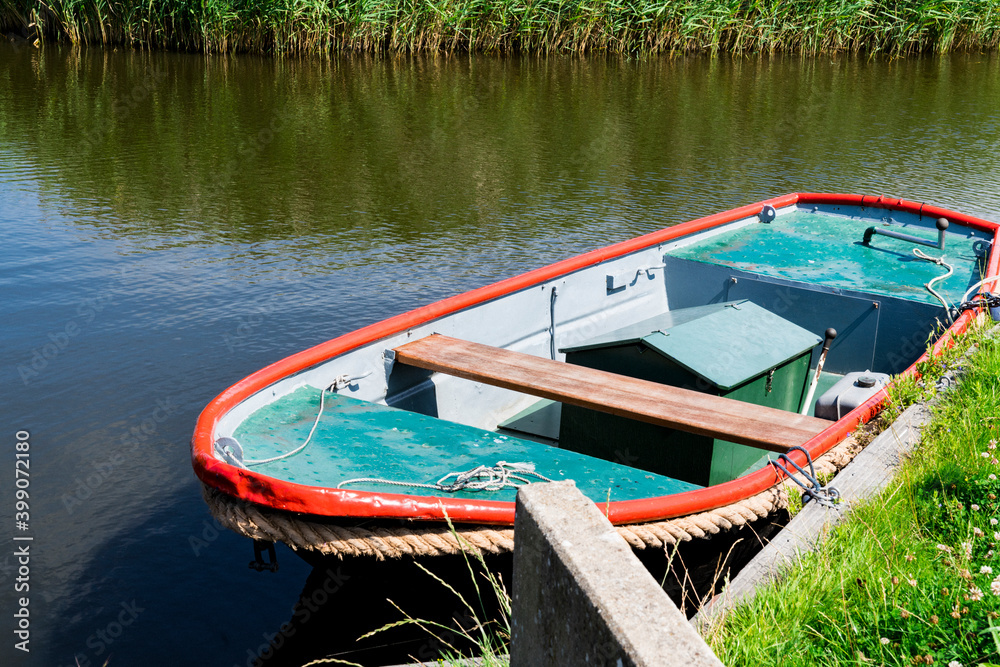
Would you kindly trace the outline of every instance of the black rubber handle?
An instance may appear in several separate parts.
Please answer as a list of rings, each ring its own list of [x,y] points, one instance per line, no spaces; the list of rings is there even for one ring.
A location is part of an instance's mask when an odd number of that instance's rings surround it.
[[[838,333],[835,328],[830,327],[825,332],[825,338],[823,348],[823,352],[828,351],[831,345],[833,340],[837,337]]]

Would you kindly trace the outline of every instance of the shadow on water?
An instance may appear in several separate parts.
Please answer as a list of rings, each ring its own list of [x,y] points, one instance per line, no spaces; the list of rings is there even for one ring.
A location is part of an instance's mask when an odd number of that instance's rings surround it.
[[[92,552],[64,591],[57,620],[39,633],[44,639],[34,652],[44,657],[37,665],[99,667],[109,660],[111,665],[243,665],[248,649],[256,650],[269,626],[279,624],[294,602],[294,587],[307,576],[310,568],[285,547],[278,551],[283,571],[268,577],[247,568],[253,554],[249,540],[216,526],[200,496],[197,484],[191,483],[136,524],[115,535],[104,535],[101,546]]]
[[[422,558],[419,567],[411,558],[381,561],[365,558],[307,557],[313,567],[289,619],[264,635],[271,638],[246,655],[245,667],[298,667],[312,660],[331,658],[358,663],[370,667],[429,661],[461,651],[474,656],[477,648],[466,640],[463,629],[476,636],[477,620],[488,620],[491,628],[504,628],[498,600],[476,560],[458,555]],[[692,616],[701,602],[720,590],[725,581],[733,577],[788,520],[784,511],[745,529],[715,535],[709,540],[697,539],[664,549],[647,548],[634,553],[676,604]],[[485,555],[484,563],[511,594],[513,554]],[[406,616],[427,622],[435,634],[413,624],[390,628],[359,641],[360,637],[382,626],[403,620]],[[442,579],[453,591],[433,577]]]
[[[462,629],[475,631],[476,619],[499,619],[500,604],[474,558],[468,563],[459,555],[420,559],[420,565],[448,583],[455,591],[450,591],[409,558],[385,561],[363,558],[340,560],[335,558],[317,559],[288,621],[272,631],[274,638],[269,645],[258,646],[257,661],[247,661],[248,667],[297,667],[310,660],[326,657],[355,662],[368,666],[401,664],[414,659],[429,661],[453,649],[469,652],[473,649],[462,636]],[[486,555],[486,565],[510,587],[512,555]],[[387,624],[404,620],[404,612],[413,618],[437,624],[434,637],[416,625],[405,625],[391,628],[359,641],[360,637]],[[471,572],[475,572],[478,592]]]

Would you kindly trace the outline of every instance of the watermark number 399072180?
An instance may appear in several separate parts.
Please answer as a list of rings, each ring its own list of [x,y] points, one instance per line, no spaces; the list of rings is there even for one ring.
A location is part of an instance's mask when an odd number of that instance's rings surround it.
[[[14,586],[16,609],[14,616],[16,624],[14,632],[16,649],[29,653],[30,631],[29,593],[30,589],[30,549],[33,538],[29,533],[30,525],[30,433],[24,429],[16,432],[15,453],[15,488],[14,521],[15,533],[13,537],[15,558],[17,565],[17,575],[14,580]]]

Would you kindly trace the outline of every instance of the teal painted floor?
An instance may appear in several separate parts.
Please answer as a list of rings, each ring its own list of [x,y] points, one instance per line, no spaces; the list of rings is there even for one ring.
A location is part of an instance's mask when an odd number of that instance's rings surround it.
[[[924,284],[946,273],[946,268],[914,257],[913,249],[918,248],[931,257],[944,256],[946,262],[954,266],[954,275],[936,284],[934,288],[953,304],[957,303],[971,284],[979,280],[979,265],[973,246],[978,239],[970,236],[968,229],[953,225],[947,233],[944,251],[880,235],[875,236],[869,247],[861,244],[865,229],[872,225],[872,221],[796,210],[779,216],[774,222],[755,224],[729,231],[671,252],[671,256],[834,288],[856,290],[932,304],[941,303],[925,289]],[[894,230],[934,241],[938,238],[936,230],[894,225]]]
[[[448,473],[470,470],[480,465],[494,466],[498,461],[534,463],[536,472],[552,480],[572,479],[585,495],[597,502],[624,500],[669,495],[700,487],[678,480],[542,444],[334,394],[327,394],[322,418],[311,443],[302,452],[283,460],[252,467],[253,471],[299,484],[332,487],[351,478],[372,477],[404,482],[433,483]],[[246,459],[265,459],[293,450],[304,442],[319,410],[320,390],[306,386],[252,414],[233,434],[243,447]],[[514,489],[495,491],[462,491],[449,494],[434,490],[360,482],[345,487],[356,490],[511,501],[516,493]]]

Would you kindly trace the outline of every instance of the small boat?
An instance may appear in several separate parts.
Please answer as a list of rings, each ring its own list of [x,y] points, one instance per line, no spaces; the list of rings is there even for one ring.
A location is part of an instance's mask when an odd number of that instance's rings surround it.
[[[930,341],[962,333],[984,308],[983,295],[1000,269],[998,224],[927,204],[886,197],[794,193],[681,224],[578,256],[384,320],[278,361],[224,390],[200,415],[192,440],[193,465],[217,519],[261,543],[279,541],[329,554],[447,553],[448,521],[480,549],[509,551],[518,485],[569,479],[638,545],[668,543],[680,533],[700,530],[692,517],[713,517],[714,526],[745,523],[769,512],[754,505],[785,478],[779,464],[805,466],[848,442],[854,429],[880,412],[891,376],[914,372]]]

